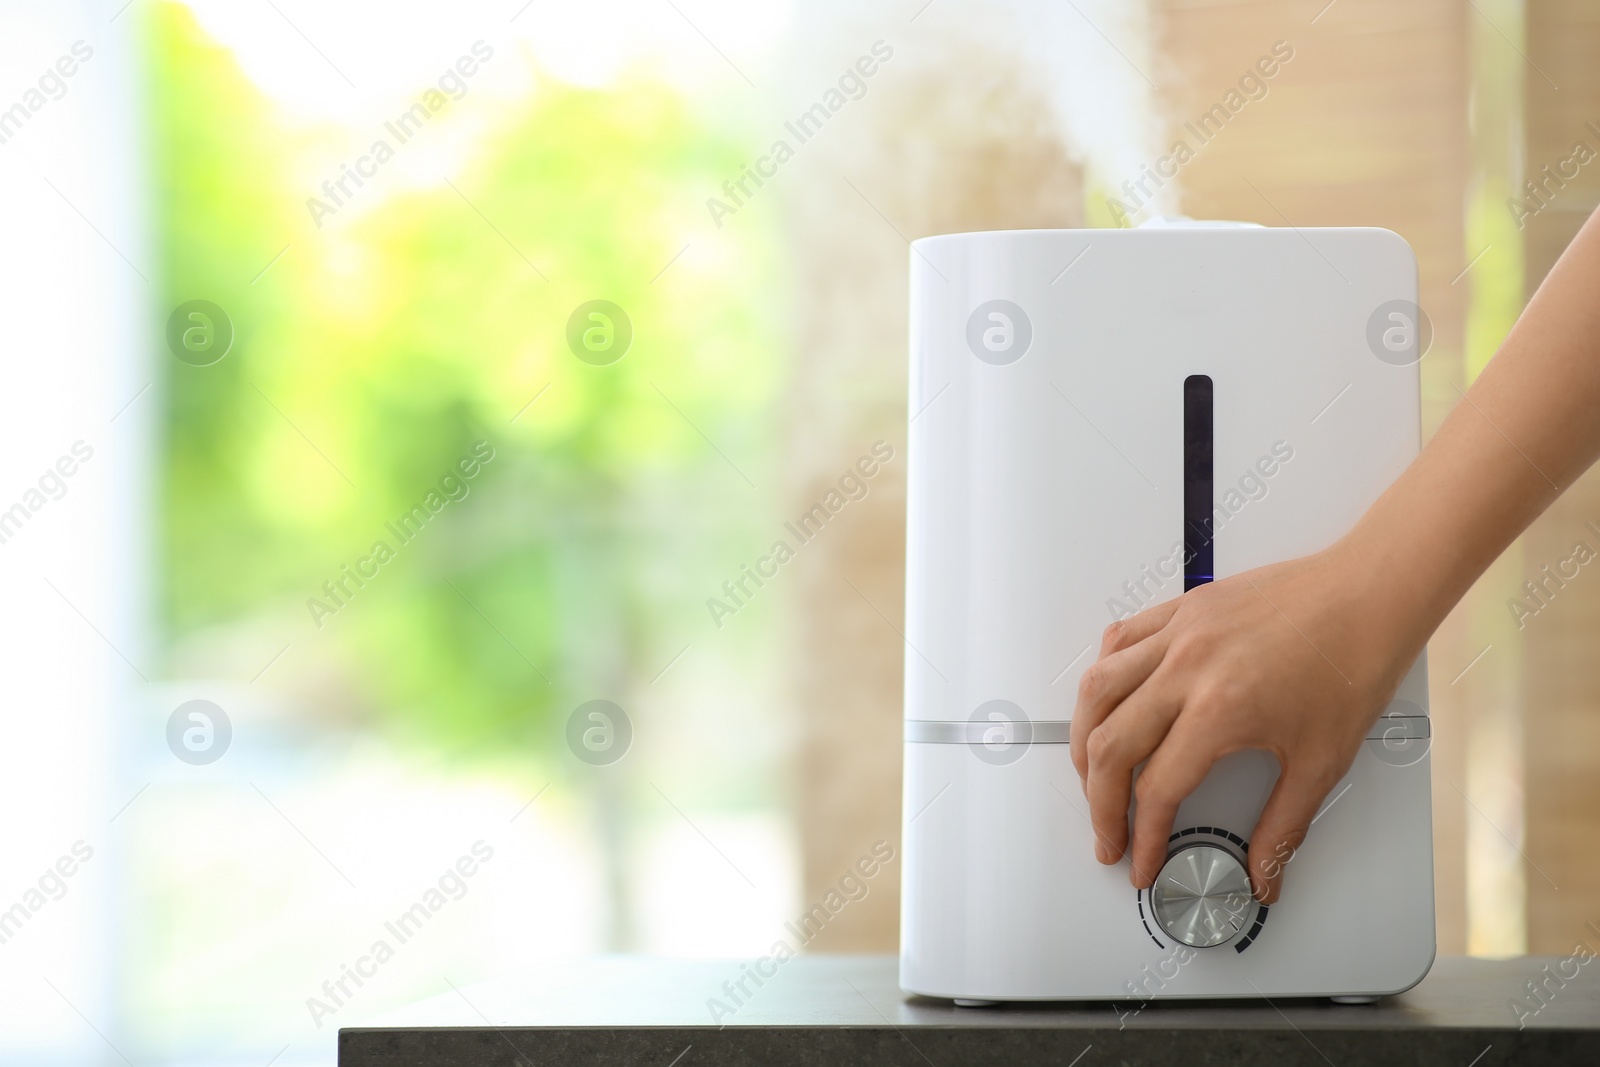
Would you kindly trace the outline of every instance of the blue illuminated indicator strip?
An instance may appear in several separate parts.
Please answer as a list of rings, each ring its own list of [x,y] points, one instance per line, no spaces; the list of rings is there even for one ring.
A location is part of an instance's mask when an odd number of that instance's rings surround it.
[[[1213,383],[1208,375],[1190,375],[1184,381],[1184,591],[1213,580],[1214,568],[1213,520],[1214,462]]]

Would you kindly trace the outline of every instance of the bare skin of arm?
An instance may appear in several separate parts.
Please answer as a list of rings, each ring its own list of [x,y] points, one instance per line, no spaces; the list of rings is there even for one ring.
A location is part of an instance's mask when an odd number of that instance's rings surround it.
[[[1150,887],[1163,862],[1176,810],[1222,756],[1251,748],[1274,754],[1281,774],[1251,838],[1249,869],[1254,893],[1266,904],[1278,900],[1287,859],[1300,846],[1324,798],[1348,770],[1375,719],[1447,613],[1513,540],[1600,456],[1600,220],[1593,215],[1536,292],[1501,348],[1419,455],[1346,536],[1320,553],[1217,580],[1107,627],[1097,661],[1082,675],[1072,724],[1071,753],[1089,799],[1099,862],[1112,865],[1128,854],[1134,886]]]

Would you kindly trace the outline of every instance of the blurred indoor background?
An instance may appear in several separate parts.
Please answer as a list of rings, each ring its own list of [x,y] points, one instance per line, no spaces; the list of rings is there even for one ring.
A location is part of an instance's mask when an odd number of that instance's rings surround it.
[[[425,995],[579,953],[757,956],[879,840],[898,847],[908,240],[968,228],[1112,226],[1173,212],[1281,226],[1384,225],[1416,249],[1434,341],[1422,365],[1426,432],[1453,407],[1598,197],[1600,138],[1600,12],[1578,0],[1076,0],[731,3],[726,0],[468,0],[448,5],[322,0],[14,0],[0,10],[0,189],[4,189],[0,537],[8,680],[0,779],[0,1057],[8,1062],[289,1064],[331,1061],[334,1031]],[[1600,476],[1589,475],[1491,570],[1431,643],[1440,953],[1569,953],[1599,913],[1600,579],[1583,572],[1531,617],[1509,606],[1600,519]],[[891,862],[810,946],[812,951],[893,951],[899,874]],[[893,455],[824,529],[759,584],[746,571],[880,441]],[[173,713],[192,699],[216,707],[209,763],[188,758]],[[1172,178],[1147,177],[1183,129],[1222,105],[1225,117]],[[442,905],[382,963],[358,968],[393,922],[436,891]]]

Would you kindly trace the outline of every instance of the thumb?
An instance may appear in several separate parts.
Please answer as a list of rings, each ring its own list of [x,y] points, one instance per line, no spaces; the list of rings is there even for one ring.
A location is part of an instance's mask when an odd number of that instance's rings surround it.
[[[1308,833],[1319,806],[1328,791],[1312,774],[1298,773],[1291,766],[1280,776],[1263,810],[1251,839],[1248,861],[1252,893],[1264,904],[1276,903],[1279,895],[1284,872]]]

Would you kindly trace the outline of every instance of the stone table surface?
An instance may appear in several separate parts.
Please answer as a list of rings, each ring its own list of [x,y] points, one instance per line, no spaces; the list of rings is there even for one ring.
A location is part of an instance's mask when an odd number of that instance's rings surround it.
[[[1419,987],[1369,1005],[1338,1005],[1315,999],[1019,1004],[973,1009],[901,993],[894,956],[815,956],[791,959],[759,987],[746,978],[747,998],[724,988],[745,974],[739,961],[685,961],[621,957],[552,964],[531,973],[457,988],[339,1034],[340,1067],[420,1067],[576,1064],[699,1067],[728,1064],[860,1064],[953,1067],[959,1064],[1052,1064],[1060,1067],[1135,1064],[1325,1064],[1395,1063],[1481,1067],[1518,1063],[1600,1065],[1600,962],[1531,958],[1497,961],[1442,957]],[[1529,980],[1545,991],[1539,1000],[1529,992]]]

